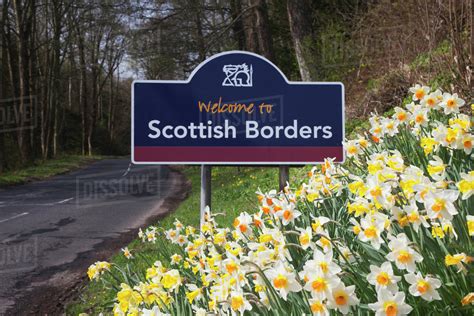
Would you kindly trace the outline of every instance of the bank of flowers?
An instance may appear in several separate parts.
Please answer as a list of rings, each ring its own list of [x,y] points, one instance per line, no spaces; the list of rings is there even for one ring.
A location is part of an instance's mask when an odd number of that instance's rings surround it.
[[[128,262],[124,267],[100,261],[89,268],[88,275],[95,282],[104,282],[116,292],[109,310],[116,315],[213,315],[334,315],[338,314],[373,315],[474,315],[474,174],[472,110],[456,95],[418,85],[409,90],[412,102],[403,107],[397,107],[392,115],[386,117],[374,115],[370,118],[370,130],[345,143],[346,163],[341,166],[328,159],[320,166],[313,168],[301,186],[293,187],[290,183],[284,192],[257,192],[259,208],[254,214],[242,213],[235,219],[231,228],[217,226],[212,213],[208,213],[205,225],[199,230],[176,221],[174,227],[166,231],[153,226],[140,231],[139,238],[160,252],[163,248],[159,235],[165,236],[175,251],[168,259],[152,262],[140,271],[133,262],[140,259],[140,253],[123,249]]]

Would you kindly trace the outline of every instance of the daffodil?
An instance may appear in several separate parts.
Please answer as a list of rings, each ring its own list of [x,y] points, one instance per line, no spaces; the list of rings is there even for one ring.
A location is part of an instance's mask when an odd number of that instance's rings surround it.
[[[405,294],[402,292],[392,293],[384,289],[383,289],[378,292],[377,296],[378,300],[376,303],[368,304],[369,308],[375,311],[375,316],[391,316],[408,315],[413,309],[411,306],[405,303]]]
[[[395,107],[394,109],[395,113],[393,114],[392,118],[397,120],[400,123],[405,123],[409,120],[410,116],[410,112],[409,114],[406,110],[399,107]]]
[[[383,238],[382,240],[381,234],[384,230],[385,222],[385,218],[381,219],[374,216],[369,213],[366,217],[361,219],[361,233],[357,235],[360,240],[366,242],[370,242],[372,246],[376,249],[380,249],[380,246],[383,242]]]
[[[248,311],[252,310],[252,306],[244,296],[244,295],[243,291],[232,291],[230,297],[230,305],[232,312],[241,315],[246,311]]]
[[[427,169],[430,176],[437,181],[439,181],[444,180],[444,179],[446,175],[446,166],[441,158],[437,156],[433,156],[433,160],[430,160]]]
[[[352,141],[343,142],[344,148],[346,152],[347,156],[347,157],[351,157],[359,155],[361,153],[361,149],[357,141],[355,140],[350,140]]]
[[[427,126],[428,122],[429,122],[428,115],[428,111],[425,109],[416,109],[413,113],[412,117],[416,128],[417,127],[423,126],[423,127]]]
[[[129,247],[124,247],[126,248],[122,248],[121,250],[124,256],[128,259],[134,258],[133,257],[133,256],[131,252],[128,248]]]
[[[416,268],[416,263],[422,261],[423,257],[409,246],[409,241],[406,235],[401,233],[396,236],[389,235],[389,239],[391,240],[388,245],[391,251],[391,252],[386,255],[386,257],[389,261],[394,262],[398,269],[405,270],[409,272],[415,272]]]
[[[328,308],[335,309],[344,314],[348,314],[352,306],[356,306],[360,303],[355,293],[355,286],[352,285],[347,287],[341,283],[336,287],[332,290],[330,295],[328,298],[328,302],[327,304]]]
[[[474,171],[470,171],[469,173],[461,173],[461,180],[455,185],[458,187],[459,191],[462,195],[462,199],[465,200],[471,197],[474,193]]]
[[[418,233],[420,225],[426,228],[430,226],[426,219],[424,215],[420,214],[417,205],[415,201],[413,201],[408,205],[404,206],[403,211],[405,212],[407,220],[413,227],[416,233],[417,231]]]
[[[434,278],[428,276],[424,277],[419,272],[416,274],[411,273],[404,276],[405,280],[410,284],[409,290],[410,294],[414,296],[418,296],[422,297],[425,301],[441,300],[441,298],[437,290],[437,289],[441,287],[441,283],[438,279]]]
[[[266,271],[265,270],[265,274],[268,278],[275,289],[285,301],[287,297],[290,292],[298,292],[302,290],[302,286],[297,282],[295,273],[291,270],[285,267],[283,263],[279,262],[274,267]]]
[[[199,299],[202,298],[202,289],[197,286],[194,284],[189,283],[185,285],[187,289],[186,297],[191,305],[194,301]]]
[[[440,90],[437,90],[424,96],[421,100],[420,104],[424,107],[428,108],[429,109],[435,109],[441,101],[442,99],[442,94]]]
[[[101,275],[107,271],[110,271],[111,264],[107,262],[103,261],[97,261],[89,267],[87,273],[89,277],[90,280],[97,279]]]
[[[330,294],[332,289],[336,287],[341,281],[337,276],[323,273],[321,270],[314,272],[310,272],[305,275],[305,280],[307,280],[305,284],[304,289],[312,294],[312,297],[316,297],[322,299],[327,298]]]
[[[326,306],[326,305],[323,301],[323,300],[316,298],[313,297],[308,300],[310,306],[310,310],[311,310],[313,316],[328,316],[330,315],[329,311]]]
[[[411,92],[413,94],[412,99],[415,101],[419,101],[423,99],[430,91],[430,88],[426,86],[421,86],[420,84],[416,84],[416,85],[410,88],[409,87],[409,92]]]
[[[439,144],[434,138],[430,137],[424,137],[420,139],[420,146],[423,148],[425,155],[429,155],[430,154],[434,151],[437,150]]]
[[[393,293],[397,292],[398,290],[397,282],[401,281],[401,276],[395,276],[393,272],[392,266],[390,262],[385,262],[379,267],[374,265],[370,265],[370,270],[371,272],[367,275],[367,279],[370,284],[375,285],[377,291],[380,291],[382,289],[386,289]]]
[[[468,232],[470,236],[474,236],[474,216],[470,215],[467,215],[466,220],[467,220]]]
[[[324,232],[324,225],[330,221],[330,219],[326,217],[323,216],[315,217],[312,215],[311,216],[312,220],[311,227],[314,233],[316,234],[320,234]]]
[[[306,227],[305,229],[299,228],[296,229],[300,232],[299,238],[299,242],[302,248],[305,250],[311,247],[313,247],[314,244],[312,242],[312,233],[313,235],[312,228],[310,227]]]
[[[117,294],[117,298],[121,311],[125,313],[126,312],[131,308],[136,307],[143,301],[143,299],[140,293],[131,288],[128,284],[124,283],[120,284],[121,289]]]
[[[171,264],[177,265],[178,264],[183,260],[182,256],[178,254],[173,254],[171,257]]]
[[[161,283],[165,289],[170,290],[168,291],[177,290],[181,284],[181,277],[178,270],[174,269],[171,270],[164,273],[161,279]]]
[[[145,308],[142,309],[139,315],[144,316],[171,316],[171,314],[162,312],[159,308],[158,306],[153,306],[151,309]]]
[[[471,305],[474,304],[474,292],[472,292],[463,297],[463,299],[461,301],[462,306],[465,306],[471,304]],[[474,105],[473,108],[474,110]]]
[[[455,190],[439,190],[441,191],[427,193],[425,200],[425,207],[427,211],[428,216],[432,219],[438,219],[442,218],[450,220],[452,219],[454,215],[459,214],[454,204],[457,199],[459,195],[459,192]]]
[[[463,271],[466,269],[463,265],[464,262],[466,264],[472,262],[474,258],[468,256],[464,253],[458,253],[453,255],[449,254],[445,256],[445,262],[446,266],[453,266],[453,265],[457,266],[457,267],[459,271]]]
[[[454,94],[444,93],[443,95],[443,99],[440,105],[444,110],[444,113],[447,115],[453,113],[457,113],[459,112],[459,108],[463,106],[466,102],[457,96],[459,95],[455,93]]]
[[[249,234],[250,232],[250,225],[252,222],[252,218],[248,213],[244,212],[234,219],[233,225],[236,230],[239,234]]]
[[[295,209],[295,207],[294,203],[283,203],[282,209],[276,213],[276,216],[280,218],[282,222],[282,224],[286,226],[287,225],[291,223],[302,214],[302,213]]]

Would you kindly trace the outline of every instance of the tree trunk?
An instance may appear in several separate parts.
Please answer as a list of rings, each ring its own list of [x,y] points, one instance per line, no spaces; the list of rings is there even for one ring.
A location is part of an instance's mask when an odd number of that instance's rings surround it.
[[[299,67],[301,78],[304,81],[311,81],[311,75],[308,63],[305,58],[305,54],[304,43],[306,39],[311,37],[312,33],[310,14],[309,13],[311,8],[309,0],[299,0],[297,1],[287,1],[287,9],[290,27],[291,35],[292,35],[295,52]]]
[[[197,1],[196,0],[196,4],[194,8],[195,12],[196,35],[197,39],[198,51],[199,56],[198,57],[200,62],[204,61],[206,58],[206,49],[204,41],[204,37],[202,27],[201,14],[202,16],[201,7]]]
[[[23,164],[26,160],[26,155],[24,143],[24,133],[23,129],[24,123],[23,116],[24,118],[25,106],[24,97],[26,96],[25,67],[25,46],[26,42],[25,33],[25,14],[23,6],[18,0],[13,0],[13,6],[15,18],[15,25],[17,33],[17,67],[19,90],[18,95],[13,97],[18,97],[18,109],[15,108],[16,121],[18,125],[17,130],[17,141],[20,157],[20,162]]]
[[[8,2],[4,1],[2,4],[2,14],[0,22],[0,30],[1,52],[1,57],[0,90],[0,99],[3,101],[7,94],[6,93],[7,86],[6,83],[6,73],[7,63],[6,65],[7,57],[6,43],[5,28],[5,24],[8,12]],[[0,147],[3,150],[0,150],[0,175],[6,167],[6,161],[7,157],[5,145],[5,133],[0,132]],[[0,107],[4,106],[1,102]]]
[[[273,43],[269,26],[269,22],[267,5],[265,0],[248,0],[248,6],[251,8],[245,19],[246,40],[247,50],[258,53],[272,61],[274,60]]]
[[[80,74],[80,99],[81,119],[81,123],[82,127],[81,132],[82,154],[85,156],[86,152],[88,130],[88,116],[89,112],[88,105],[88,98],[87,77],[87,73],[85,56],[84,39],[83,41],[81,30],[78,30],[78,50],[79,54]]]
[[[244,50],[246,46],[245,37],[245,33],[243,19],[241,14],[242,10],[242,5],[241,0],[231,0],[231,12],[232,18],[234,22],[232,28],[234,37],[236,42],[237,42],[239,51],[240,50]]]

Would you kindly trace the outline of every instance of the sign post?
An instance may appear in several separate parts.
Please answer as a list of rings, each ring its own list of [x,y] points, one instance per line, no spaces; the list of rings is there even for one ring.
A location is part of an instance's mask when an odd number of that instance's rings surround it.
[[[279,169],[279,189],[280,191],[284,190],[284,189],[286,185],[288,181],[289,183],[289,167],[287,166],[280,166]]]
[[[280,166],[280,190],[285,187],[289,174],[289,166],[321,163],[326,158],[335,158],[336,163],[345,160],[342,144],[344,137],[344,86],[337,82],[290,82],[278,68],[268,60],[254,53],[239,51],[232,51],[215,55],[205,61],[194,70],[187,81],[136,80],[132,86],[132,162],[136,164],[176,164],[201,165],[201,216],[211,200],[211,165],[267,165]]]
[[[207,165],[201,165],[201,184],[200,207],[200,222],[201,228],[204,223],[205,213],[206,206],[207,207],[211,208],[211,179],[212,175],[211,170],[211,166]]]

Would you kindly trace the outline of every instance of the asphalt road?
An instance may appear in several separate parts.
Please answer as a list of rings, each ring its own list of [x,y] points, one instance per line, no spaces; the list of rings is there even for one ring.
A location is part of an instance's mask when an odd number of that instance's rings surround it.
[[[121,235],[145,224],[150,218],[167,211],[163,207],[163,202],[176,191],[176,187],[182,185],[172,171],[165,167],[153,166],[129,166],[129,159],[110,159],[97,162],[71,173],[54,177],[48,180],[0,189],[0,316],[11,307],[18,304],[22,297],[27,293],[55,283],[68,282],[68,265],[82,260],[80,268],[84,273],[92,257],[96,254],[98,258],[106,245],[105,241],[119,239]]]

